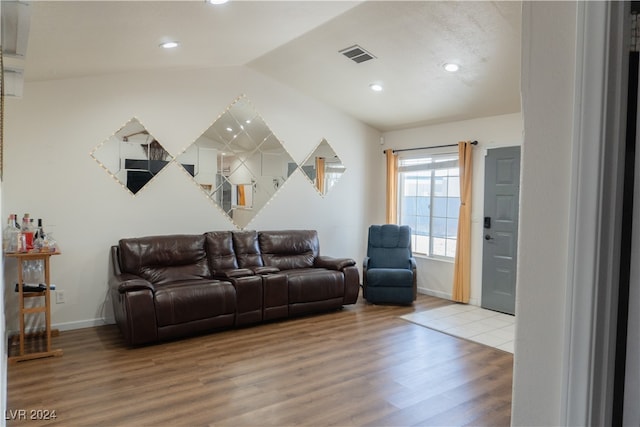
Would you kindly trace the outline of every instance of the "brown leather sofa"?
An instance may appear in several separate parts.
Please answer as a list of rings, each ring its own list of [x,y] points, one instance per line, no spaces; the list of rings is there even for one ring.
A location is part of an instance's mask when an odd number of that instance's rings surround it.
[[[359,293],[359,273],[354,259],[342,259],[320,256],[317,232],[309,230],[287,230],[283,231],[214,231],[199,235],[169,235],[121,239],[118,245],[112,246],[109,283],[116,321],[129,345],[143,344],[276,319],[338,309],[347,304],[355,304]]]

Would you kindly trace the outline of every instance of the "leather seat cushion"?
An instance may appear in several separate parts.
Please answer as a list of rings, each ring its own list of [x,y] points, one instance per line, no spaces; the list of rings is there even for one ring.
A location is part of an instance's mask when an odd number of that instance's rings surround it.
[[[317,268],[312,268],[308,269],[299,269],[286,271],[289,289],[289,304],[304,302],[310,302],[330,299],[335,298],[342,298],[344,295],[344,276],[342,272]]]
[[[157,324],[161,326],[172,325],[197,320],[215,317],[220,315],[233,314],[236,308],[236,296],[234,287],[231,283],[215,280],[197,280],[193,281],[175,282],[157,287],[154,295]]]

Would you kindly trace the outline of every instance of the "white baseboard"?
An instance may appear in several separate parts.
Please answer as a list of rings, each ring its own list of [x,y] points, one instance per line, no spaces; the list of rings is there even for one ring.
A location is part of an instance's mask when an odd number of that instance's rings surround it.
[[[418,287],[417,291],[419,293],[428,295],[443,299],[452,300],[452,295],[449,293],[433,290],[426,288]]]
[[[445,299],[452,301],[452,295],[449,293],[430,289],[426,288],[418,287],[417,292],[423,294],[433,296],[438,298]],[[478,300],[474,298],[470,298],[469,305],[479,306],[480,305]]]
[[[51,328],[56,329],[60,331],[66,331],[86,328],[106,325],[109,324],[115,324],[115,319],[99,318],[97,319],[91,319],[79,321],[52,324]],[[24,332],[26,333],[42,331],[45,326],[40,326],[31,328],[27,327]],[[13,330],[8,332],[8,336],[19,334],[19,330]]]
[[[57,329],[61,331],[80,329],[91,327],[101,326],[115,323],[114,319],[97,318],[99,319],[90,319],[81,321],[67,322],[62,323],[52,324],[52,329]]]

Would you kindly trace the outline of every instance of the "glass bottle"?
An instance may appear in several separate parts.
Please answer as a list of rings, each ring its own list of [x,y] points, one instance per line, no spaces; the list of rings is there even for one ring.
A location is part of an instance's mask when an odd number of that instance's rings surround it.
[[[34,230],[32,226],[31,219],[28,213],[24,213],[23,222],[21,231],[24,236],[25,242],[25,250],[28,251],[33,249]]]
[[[11,214],[8,219],[7,224],[3,232],[3,252],[16,252],[18,249],[18,241],[19,229],[15,225],[16,220],[15,218],[15,214]]]
[[[8,218],[6,227],[3,230],[3,251],[7,253],[7,249],[9,242],[9,237],[11,228],[12,230],[13,224],[13,220],[11,214]]]
[[[34,238],[35,239],[40,239],[38,238],[44,239],[45,235],[43,228],[43,222],[41,218],[40,217],[37,221],[37,227],[35,231]]]
[[[35,231],[34,236],[34,240],[33,245],[35,250],[39,250],[40,251],[44,249],[45,245],[45,240],[46,236],[43,229],[42,223],[42,219],[38,219],[38,225]]]

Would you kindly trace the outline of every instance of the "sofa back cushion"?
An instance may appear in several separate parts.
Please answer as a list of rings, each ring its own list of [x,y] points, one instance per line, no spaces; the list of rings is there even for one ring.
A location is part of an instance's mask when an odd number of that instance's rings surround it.
[[[222,271],[236,269],[238,268],[238,264],[234,250],[232,231],[214,231],[205,234],[206,240],[206,249],[209,261],[209,265],[214,274]]]
[[[382,225],[370,225],[369,232],[367,254],[369,258],[369,268],[399,268],[410,269],[411,265],[410,258],[412,257],[411,240],[411,228],[405,225],[386,224]]]
[[[156,236],[120,239],[119,244],[120,260],[122,272],[136,274],[154,284],[162,284],[202,278],[211,278],[211,273],[208,265],[205,247],[205,237],[201,235],[167,235],[163,236]]]
[[[319,254],[319,242],[316,230],[285,230],[283,231],[263,231],[258,233],[258,239],[261,253],[265,265],[276,267],[282,270],[313,267],[315,259]]]
[[[264,266],[263,260],[260,251],[257,232],[249,230],[250,231],[237,231],[233,232],[233,244],[238,264],[240,268],[260,267]]]

